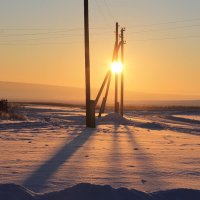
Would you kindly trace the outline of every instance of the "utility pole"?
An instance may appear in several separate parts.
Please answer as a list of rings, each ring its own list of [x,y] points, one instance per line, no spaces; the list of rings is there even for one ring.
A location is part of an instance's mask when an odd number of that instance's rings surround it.
[[[107,84],[105,95],[102,100],[102,102],[99,111],[99,116],[100,118],[103,112],[104,114],[107,99],[110,85],[112,74],[111,75],[111,70],[109,70],[106,75],[99,91],[96,98],[93,102],[91,100],[91,105],[92,105],[93,104],[96,106],[101,96],[106,84]],[[121,48],[121,58],[122,66],[124,63],[124,45],[125,43],[124,38],[124,34],[125,28],[123,28],[122,27],[120,37],[121,35],[121,40],[119,44],[119,30],[118,32],[119,26],[117,22],[116,25],[116,38],[113,52],[113,56],[112,60],[113,62],[117,62],[118,60],[118,56],[120,48]],[[121,90],[120,113],[123,117],[124,107],[124,76],[123,71],[122,69],[121,76]],[[118,76],[115,76],[115,104],[114,106],[115,112],[119,113],[118,91],[118,77],[119,75],[116,72],[115,75],[118,75]],[[91,106],[91,112],[95,111],[93,110],[95,109]]]
[[[118,75],[119,74],[115,73],[115,101],[114,106],[115,104],[114,109],[114,110],[117,114],[119,112],[119,108],[118,97]],[[116,26],[116,41],[115,46],[116,44],[115,53],[115,61],[118,61],[118,53],[119,37],[119,25],[117,21]]]
[[[99,116],[100,118],[103,112],[104,114],[107,99],[110,85],[111,80],[112,76],[111,71],[110,69],[107,74],[109,73],[109,76],[107,84],[106,92],[104,97],[103,98],[100,108],[99,112]],[[119,49],[118,40],[117,33],[116,36],[114,47],[113,53],[112,62],[115,62],[117,58],[116,59]],[[116,23],[116,32],[118,32],[117,27],[118,27],[118,23]],[[98,94],[96,99],[98,100],[98,98],[99,94]],[[104,86],[104,81],[102,86],[104,87],[103,84]],[[100,92],[98,93],[102,94]],[[99,90],[101,91],[102,89]],[[107,75],[105,76],[107,77]],[[107,78],[106,79],[107,82]]]
[[[90,90],[90,56],[89,39],[89,9],[88,0],[84,0],[84,27],[85,51],[85,76],[86,94],[86,127],[91,127],[91,128],[95,127],[95,118],[94,105],[94,101],[90,100],[90,95],[91,97]]]
[[[121,100],[120,104],[121,102],[120,109],[120,113],[123,117],[124,111],[124,70],[122,70],[121,75]],[[124,46],[125,42],[124,39],[124,34],[125,28],[122,28],[121,31],[121,60],[123,67],[124,65]]]

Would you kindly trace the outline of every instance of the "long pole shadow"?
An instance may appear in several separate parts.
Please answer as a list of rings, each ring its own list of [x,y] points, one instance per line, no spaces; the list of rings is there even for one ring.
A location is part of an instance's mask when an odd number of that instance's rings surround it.
[[[110,153],[108,153],[108,156],[105,169],[105,174],[107,174],[106,181],[107,182],[103,184],[107,184],[111,185],[116,188],[122,187],[129,187],[127,184],[126,173],[124,173],[124,167],[123,163],[124,159],[123,154],[123,149],[122,151],[123,145],[121,140],[121,136],[120,125],[116,124],[113,124],[113,130],[111,134],[110,143],[110,148],[109,146]]]
[[[113,163],[116,168],[116,165],[117,165],[118,167],[121,161],[121,159],[119,155],[120,154],[120,150],[119,141],[118,142],[119,138],[118,131],[119,127],[118,125],[114,125],[114,130],[112,134],[113,134],[112,141],[113,139],[112,143],[112,147],[113,153],[111,154],[115,154],[111,157],[111,160],[112,158],[111,163]],[[117,169],[115,168],[111,170],[115,170]]]
[[[150,185],[151,184],[153,183],[154,187],[159,187],[155,189],[158,190],[167,185],[166,181],[162,180],[160,175],[165,175],[159,170],[158,170],[155,164],[148,153],[142,148],[136,140],[132,131],[128,126],[124,126],[127,130],[127,134],[130,141],[133,146],[134,149],[140,152],[139,156],[138,154],[135,155],[138,163],[140,165],[139,168],[141,171],[141,175],[144,176],[140,178],[142,178],[141,181],[144,185],[144,189],[145,188],[148,190],[152,190],[149,187],[149,183],[144,183],[148,180],[145,180],[145,177],[148,177],[151,181]]]
[[[23,182],[23,186],[24,186],[36,192],[40,192],[43,188],[47,182],[50,177],[58,170],[60,166],[64,164],[78,149],[82,147],[82,146],[91,136],[94,133],[95,129],[84,129],[80,134],[71,141],[59,149],[51,158],[47,160],[26,179]]]

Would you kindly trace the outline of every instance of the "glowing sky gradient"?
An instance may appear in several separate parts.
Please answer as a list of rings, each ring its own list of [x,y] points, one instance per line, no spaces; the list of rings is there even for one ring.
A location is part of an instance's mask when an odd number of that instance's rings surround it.
[[[127,43],[125,49],[126,69],[125,73],[126,81],[125,88],[130,91],[179,94],[192,94],[200,96],[200,11],[200,0],[194,0],[104,0],[90,0],[91,51],[91,83],[93,88],[99,88],[108,67],[111,61],[114,42],[114,29],[116,21],[127,28],[125,35]],[[0,54],[1,66],[0,81],[7,81],[36,83],[67,86],[84,87],[84,69],[83,26],[83,0],[75,0],[71,1],[67,0],[0,0]]]

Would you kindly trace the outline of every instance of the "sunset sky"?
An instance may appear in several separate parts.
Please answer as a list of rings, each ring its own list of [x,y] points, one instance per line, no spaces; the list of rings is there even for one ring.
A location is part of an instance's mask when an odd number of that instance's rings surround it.
[[[111,61],[114,42],[114,30],[116,20],[121,25],[126,27],[125,37],[127,44],[125,47],[125,89],[131,91],[156,93],[187,94],[200,96],[200,0],[147,0],[90,0],[91,68],[91,84],[93,88],[99,88]],[[7,81],[65,86],[84,87],[84,63],[83,28],[83,0],[14,0],[0,0],[0,56],[1,64],[0,81]]]

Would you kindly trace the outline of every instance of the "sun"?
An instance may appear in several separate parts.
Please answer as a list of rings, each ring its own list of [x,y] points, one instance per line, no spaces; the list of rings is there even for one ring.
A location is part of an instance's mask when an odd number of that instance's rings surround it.
[[[121,62],[114,61],[111,65],[111,69],[113,73],[121,73],[123,69],[123,66]]]

